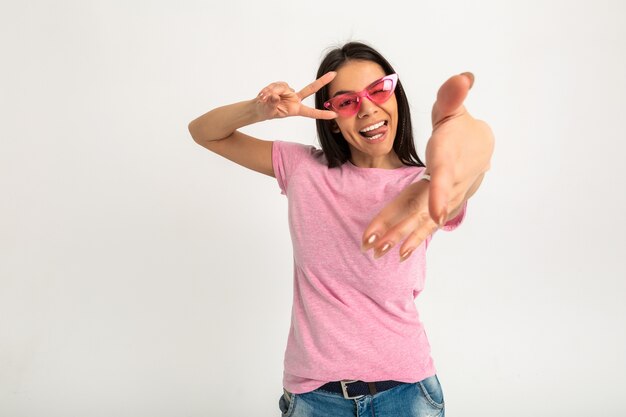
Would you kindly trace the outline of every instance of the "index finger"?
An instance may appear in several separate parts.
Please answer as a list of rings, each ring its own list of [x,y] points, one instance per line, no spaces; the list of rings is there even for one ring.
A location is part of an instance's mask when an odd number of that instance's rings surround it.
[[[299,115],[312,118],[329,120],[334,119],[338,116],[334,111],[315,109],[301,104],[299,111]]]
[[[335,71],[331,71],[324,74],[324,75],[305,87],[297,93],[298,96],[301,100],[315,93],[324,86],[332,81],[335,77],[337,73]]]

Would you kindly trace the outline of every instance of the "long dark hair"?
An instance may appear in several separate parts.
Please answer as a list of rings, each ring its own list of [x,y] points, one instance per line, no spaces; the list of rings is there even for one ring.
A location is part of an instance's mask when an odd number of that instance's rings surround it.
[[[319,67],[316,78],[319,78],[329,71],[335,71],[344,64],[352,60],[371,61],[380,65],[387,75],[395,72],[389,62],[378,52],[368,45],[358,42],[349,42],[340,47],[336,47],[328,52],[323,59]],[[398,112],[398,130],[394,139],[393,148],[400,160],[405,165],[423,167],[424,163],[418,157],[415,149],[412,128],[409,103],[399,78],[395,90]],[[350,147],[341,132],[333,133],[331,127],[333,122],[329,120],[316,119],[317,131],[321,146],[328,162],[329,168],[338,167],[347,161],[351,155]],[[328,84],[315,93],[315,108],[325,110],[323,103],[330,99]]]

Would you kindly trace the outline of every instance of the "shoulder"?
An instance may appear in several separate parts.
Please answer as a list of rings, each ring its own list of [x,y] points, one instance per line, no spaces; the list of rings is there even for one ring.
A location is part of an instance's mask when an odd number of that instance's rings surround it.
[[[322,150],[312,145],[297,142],[281,141],[274,141],[273,151],[284,159],[289,159],[299,164],[304,162],[325,163],[326,159]]]

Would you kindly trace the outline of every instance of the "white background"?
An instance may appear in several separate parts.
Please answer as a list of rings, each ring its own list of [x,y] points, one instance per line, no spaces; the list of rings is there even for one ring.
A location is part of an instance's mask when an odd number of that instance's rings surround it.
[[[287,1],[229,2],[120,1],[2,2],[0,19],[0,416],[39,416],[277,416],[282,386],[282,361],[289,328],[292,288],[292,252],[286,216],[287,204],[274,179],[240,167],[194,144],[186,124],[209,109],[254,97],[268,83],[282,79],[298,90],[313,80],[325,49],[350,40],[366,41],[384,53],[401,76],[412,107],[418,152],[422,155],[430,130],[430,110],[439,85],[451,75],[471,69],[477,78],[466,104],[472,114],[490,123],[497,137],[492,169],[469,206],[466,222],[456,232],[439,235],[430,247],[427,285],[417,302],[429,336],[450,416],[617,416],[626,414],[625,247],[624,98],[626,91],[626,7],[622,1],[423,1],[404,4],[378,1],[304,2]],[[295,141],[318,146],[312,119],[286,119],[246,127],[241,130],[264,139]]]

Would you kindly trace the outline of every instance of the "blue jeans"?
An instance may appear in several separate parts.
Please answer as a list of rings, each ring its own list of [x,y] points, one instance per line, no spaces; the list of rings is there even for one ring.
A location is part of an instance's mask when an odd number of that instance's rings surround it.
[[[319,389],[301,394],[293,394],[285,390],[279,401],[279,407],[283,417],[400,417],[445,417],[443,393],[438,377],[434,375],[416,383],[407,383],[399,385],[374,395],[365,395],[355,399],[345,399],[342,394],[330,392]]]

